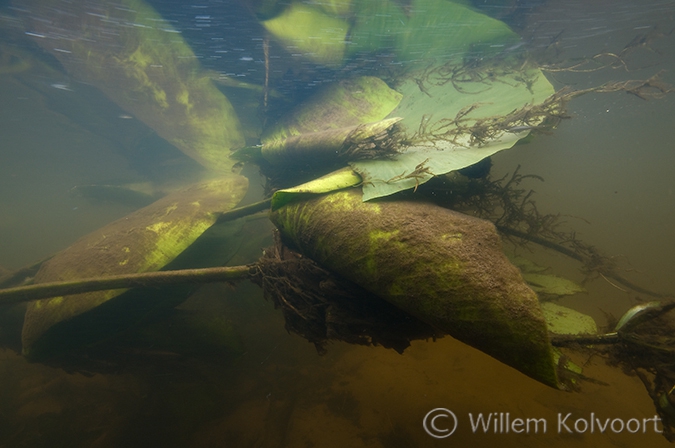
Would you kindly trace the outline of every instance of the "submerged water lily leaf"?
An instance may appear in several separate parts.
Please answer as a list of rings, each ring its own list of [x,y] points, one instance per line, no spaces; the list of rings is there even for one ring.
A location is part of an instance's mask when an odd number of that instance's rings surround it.
[[[536,295],[524,282],[517,268],[511,264],[502,252],[499,236],[491,223],[427,203],[412,201],[362,201],[361,194],[357,189],[346,189],[288,203],[272,212],[271,218],[279,230],[284,242],[331,271],[357,284],[424,322],[486,353],[547,385],[560,388],[546,324]]]
[[[505,48],[517,44],[520,38],[504,23],[479,12],[467,5],[456,1],[440,0],[410,0],[404,8],[399,1],[393,0],[357,1],[355,7],[357,20],[350,32],[349,54],[377,52],[386,49],[394,49],[397,58],[403,65],[416,64],[421,61],[427,63],[431,57],[444,62],[451,59],[461,59],[469,54],[481,57],[501,51]]]
[[[262,24],[271,35],[280,40],[286,45],[294,48],[294,53],[301,53],[307,58],[315,62],[330,66],[338,66],[343,62],[346,46],[345,39],[349,31],[349,24],[346,20],[330,16],[312,5],[308,5],[303,2],[294,2],[276,17],[261,22]]]
[[[395,117],[384,120],[309,133],[292,136],[282,140],[273,140],[265,142],[262,147],[260,154],[266,161],[275,164],[293,164],[299,162],[314,166],[334,163],[338,160],[352,160],[356,159],[391,156],[396,153],[398,145],[397,139],[398,129],[396,125],[402,118]]]
[[[70,190],[71,194],[80,196],[92,202],[111,203],[117,203],[134,207],[142,207],[150,204],[161,197],[163,194],[154,190],[149,182],[132,185],[107,185],[103,184],[81,185],[77,185]]]
[[[288,146],[297,154],[295,137],[303,135],[302,147],[330,148],[334,154],[336,144],[326,145],[323,140],[331,140],[334,136],[314,134],[321,131],[380,120],[386,115],[365,116],[372,111],[387,112],[389,118],[402,117],[401,125],[408,130],[406,136],[396,131],[397,147],[385,156],[350,158],[352,168],[363,177],[364,201],[416,187],[435,176],[472,165],[497,152],[510,147],[527,134],[530,128],[539,124],[542,117],[525,113],[513,116],[514,112],[542,102],[555,92],[539,69],[529,67],[522,59],[515,61],[512,53],[519,45],[519,37],[505,24],[478,12],[463,4],[445,0],[413,0],[407,9],[397,1],[354,3],[354,24],[349,33],[349,56],[356,57],[373,52],[391,52],[404,79],[398,79],[395,93],[377,78],[360,77],[327,87],[290,114],[263,136],[262,157],[274,163],[285,159]],[[308,5],[293,4],[277,17],[268,21],[292,29],[288,15],[299,15],[304,19],[316,15],[323,17],[323,12]],[[313,40],[330,48],[331,38],[316,35]],[[303,36],[312,32],[299,30]],[[303,148],[303,158],[309,153]]]
[[[591,316],[584,314],[570,308],[564,307],[551,302],[543,302],[541,306],[549,331],[556,334],[561,335],[592,334],[597,334],[597,326],[594,320]]]
[[[402,95],[389,87],[386,83],[377,77],[369,76],[361,76],[331,84],[321,89],[307,100],[297,106],[265,132],[262,138],[263,143],[276,140],[281,140],[294,136],[350,126],[382,120],[395,109],[402,99]]]
[[[267,130],[262,137],[262,156],[272,164],[291,158],[292,153],[297,153],[311,162],[313,145],[318,148],[318,157],[326,157],[324,147],[339,148],[347,137],[361,125],[379,122],[387,116],[401,101],[402,95],[391,88],[379,78],[370,76],[361,76],[331,84],[321,89],[306,101],[300,104]],[[386,123],[385,129],[396,123],[400,119],[392,119]],[[340,130],[348,132],[334,134]]]
[[[434,176],[467,167],[502,150],[510,148],[520,139],[528,135],[530,128],[541,122],[541,117],[532,117],[530,122],[519,122],[516,118],[511,129],[503,130],[491,129],[493,117],[495,123],[517,110],[541,103],[554,93],[553,87],[538,69],[532,69],[524,73],[513,73],[478,82],[464,82],[460,91],[450,83],[441,86],[433,85],[422,91],[415,80],[408,81],[399,89],[404,95],[403,100],[390,115],[403,117],[402,125],[406,125],[412,144],[398,155],[386,160],[369,160],[357,161],[350,164],[363,178],[364,201],[389,195],[402,190],[413,188],[429,180]],[[476,131],[475,124],[482,125],[489,134],[484,140]],[[517,80],[523,76],[527,76],[527,83]]]
[[[55,57],[72,76],[101,90],[107,97],[151,128],[160,136],[207,168],[229,173],[237,162],[230,158],[230,151],[244,146],[245,142],[241,125],[232,105],[201,68],[198,58],[178,31],[148,4],[142,0],[107,0],[99,2],[94,6],[83,0],[76,0],[57,8],[50,2],[32,0],[24,2],[21,12],[26,12],[26,22],[36,43]]]
[[[399,155],[387,159],[365,160],[350,162],[350,166],[363,177],[363,200],[368,201],[376,198],[390,195],[402,190],[413,189],[429,180],[435,176],[470,166],[499,151],[512,146],[519,139],[513,135],[508,142],[494,142],[479,148],[449,147],[443,150],[433,148],[419,147],[408,148]]]
[[[582,367],[570,360],[558,347],[554,347],[554,359],[557,366],[558,364],[559,374],[562,376],[566,376],[566,384],[569,384],[568,390],[574,390],[578,387],[579,381],[579,376],[583,371]]]
[[[241,176],[233,176],[228,178],[204,182],[190,186],[166,196],[154,203],[85,236],[44,263],[35,277],[35,283],[95,277],[118,274],[158,271],[177,257],[216,221],[219,213],[233,208],[244,196],[248,187],[248,180]],[[76,297],[59,297],[31,302],[27,308],[22,337],[24,354],[34,359],[39,356],[48,355],[41,346],[48,340],[52,328],[60,326],[61,330],[77,317],[106,305],[122,294],[126,290],[111,290],[81,294]],[[144,308],[139,303],[137,308],[133,307],[126,312],[132,314]]]
[[[346,167],[301,185],[295,187],[279,190],[275,192],[272,198],[271,207],[273,211],[281,207],[294,200],[305,198],[309,195],[321,194],[355,186],[361,183],[361,177],[350,168]]]
[[[527,258],[523,257],[519,255],[513,255],[507,254],[511,262],[520,269],[522,273],[542,273],[548,270],[550,268],[543,266],[539,265]]]
[[[587,291],[581,285],[568,279],[551,274],[544,274],[549,268],[541,266],[522,256],[515,255],[509,257],[510,261],[520,269],[523,277],[531,288],[537,293],[560,296],[576,294]]]
[[[541,116],[514,116],[513,112],[544,101],[555,92],[539,69],[529,67],[521,60],[515,61],[512,53],[519,47],[519,37],[505,24],[478,12],[463,4],[444,0],[413,0],[408,11],[395,1],[361,2],[357,8],[358,21],[351,33],[351,54],[392,49],[397,60],[408,73],[408,79],[396,88],[404,98],[390,116],[404,117],[402,123],[408,130],[408,146],[400,155],[384,160],[353,161],[351,165],[363,178],[364,201],[392,194],[398,191],[414,188],[437,175],[464,168],[511,146],[528,134],[528,129],[540,123]],[[498,121],[509,114],[511,119]]]
[[[585,289],[580,285],[570,280],[551,274],[524,273],[523,277],[531,288],[536,292],[544,294],[556,295],[559,296],[576,294],[581,292],[585,292]]]

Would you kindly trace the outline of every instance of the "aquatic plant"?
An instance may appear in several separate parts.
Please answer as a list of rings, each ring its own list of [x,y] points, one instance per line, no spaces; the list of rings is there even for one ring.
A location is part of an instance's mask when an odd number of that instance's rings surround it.
[[[313,178],[340,166],[341,170],[313,182],[277,191],[271,201],[227,213],[242,197],[247,187],[235,177],[213,195],[220,197],[208,207],[212,194],[194,190],[176,204],[172,195],[85,238],[41,265],[34,285],[0,293],[10,304],[56,293],[57,297],[31,303],[24,328],[24,354],[40,361],[104,338],[182,300],[184,295],[153,295],[146,290],[132,296],[119,288],[167,283],[254,279],[284,312],[288,328],[306,337],[322,351],[331,338],[362,344],[380,344],[402,352],[412,339],[452,335],[551,387],[571,388],[584,378],[553,345],[614,343],[607,355],[640,373],[661,411],[669,414],[673,365],[657,356],[673,353],[664,322],[656,339],[643,337],[637,331],[658,323],[671,308],[670,302],[646,308],[646,314],[636,313],[610,337],[602,334],[550,338],[552,316],[560,317],[561,309],[544,311],[533,289],[502,253],[498,234],[549,247],[582,262],[586,274],[612,279],[630,288],[641,290],[617,274],[613,260],[577,238],[573,231],[560,231],[560,215],[540,214],[530,192],[519,187],[523,180],[537,177],[514,174],[504,179],[459,180],[444,208],[409,195],[439,191],[430,180],[458,181],[445,176],[510,147],[530,133],[552,130],[565,115],[565,102],[586,93],[624,91],[645,99],[662,96],[673,90],[656,75],[646,80],[615,82],[588,89],[555,91],[543,73],[558,68],[535,64],[526,53],[517,52],[520,38],[505,25],[458,3],[436,0],[416,0],[410,5],[426,13],[412,13],[397,2],[355,2],[353,29],[347,34],[349,9],[294,2],[262,23],[274,39],[299,49],[308,59],[336,69],[349,60],[390,52],[397,68],[373,69],[367,76],[347,77],[320,90],[266,130],[258,147],[237,153],[265,164],[308,168]],[[243,133],[233,109],[194,60],[194,54],[153,11],[141,1],[124,1],[125,10],[106,9],[102,14],[130,27],[105,46],[92,39],[86,20],[71,28],[56,20],[55,25],[81,32],[64,54],[49,47],[69,71],[101,88],[113,101],[130,110],[169,141],[206,166],[225,173],[239,166],[231,152],[243,145]],[[253,265],[185,272],[148,272],[165,268],[215,221],[269,207],[278,232],[277,244]],[[617,54],[604,54],[612,66],[625,66],[624,58],[633,46],[647,44],[647,37]],[[266,81],[261,90],[266,111],[269,92],[269,46],[265,43]],[[194,207],[200,212],[173,220],[180,211]],[[126,316],[127,304],[137,300],[143,305]],[[36,30],[49,34],[49,26],[35,22]],[[449,19],[472,27],[447,26]],[[583,70],[581,63],[558,69]],[[409,190],[408,196],[379,199]],[[101,26],[99,15],[86,18]],[[86,292],[98,288],[113,290],[99,293]],[[89,279],[113,273],[113,278]],[[655,377],[652,386],[644,371]]]

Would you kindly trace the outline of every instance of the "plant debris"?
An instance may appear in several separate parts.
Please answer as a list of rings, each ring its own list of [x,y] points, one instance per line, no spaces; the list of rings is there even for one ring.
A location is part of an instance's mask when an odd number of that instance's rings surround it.
[[[282,310],[288,331],[299,335],[314,344],[319,354],[325,354],[329,341],[340,341],[361,345],[379,345],[402,353],[410,344],[412,340],[436,339],[444,335],[431,326],[408,314],[355,284],[328,271],[309,259],[283,245],[277,232],[275,232],[275,246],[266,249],[256,266],[257,273],[251,280],[263,288],[265,298],[272,301],[276,307]]]

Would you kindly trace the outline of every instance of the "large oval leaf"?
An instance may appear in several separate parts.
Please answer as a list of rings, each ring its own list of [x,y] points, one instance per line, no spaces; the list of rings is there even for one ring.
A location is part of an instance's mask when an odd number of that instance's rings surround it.
[[[184,153],[209,169],[228,172],[238,163],[230,158],[231,151],[243,147],[245,143],[241,125],[232,105],[201,68],[197,57],[178,31],[143,0],[109,0],[94,2],[79,0],[60,4],[39,0],[23,1],[20,10],[26,12],[27,34],[34,37],[36,43],[56,58],[71,75],[101,90],[107,97],[151,128]]]
[[[234,208],[247,191],[248,180],[240,175],[227,178],[205,182],[190,186],[167,196],[152,204],[83,237],[42,265],[35,278],[36,283],[130,273],[156,271],[164,267],[188,247],[207,229],[215,222],[219,213]],[[30,303],[26,313],[22,337],[24,354],[30,357],[42,356],[39,346],[48,336],[49,330],[57,324],[65,325],[76,317],[84,314],[121,295],[126,290],[110,290],[41,300]]]
[[[546,324],[535,293],[527,287],[516,267],[510,264],[501,250],[501,242],[492,223],[429,204],[410,201],[379,201],[363,202],[358,190],[348,189],[304,200],[290,202],[273,211],[271,218],[279,230],[285,242],[330,270],[348,279],[419,319],[486,353],[547,385],[559,388],[556,366]]]
[[[416,80],[411,79],[399,88],[404,98],[390,116],[404,117],[401,124],[406,126],[413,144],[396,156],[382,160],[364,160],[351,163],[352,167],[362,176],[365,201],[415,187],[438,175],[467,167],[502,150],[510,148],[520,139],[528,135],[530,129],[540,123],[546,113],[546,109],[539,110],[532,107],[542,103],[554,93],[553,87],[538,68],[503,74],[490,79],[473,82],[463,82],[460,90],[450,82],[442,85],[430,85],[421,90]],[[488,135],[485,139],[477,138],[478,131],[486,131]]]

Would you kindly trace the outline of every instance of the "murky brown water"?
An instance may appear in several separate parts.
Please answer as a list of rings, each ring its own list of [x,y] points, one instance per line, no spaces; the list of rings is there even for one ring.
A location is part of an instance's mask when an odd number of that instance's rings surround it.
[[[143,345],[117,373],[84,375],[28,362],[9,348],[0,351],[0,446],[59,447],[173,446],[178,447],[290,447],[553,446],[608,447],[669,446],[665,439],[649,427],[637,433],[571,434],[558,432],[558,415],[572,414],[568,421],[594,416],[625,420],[651,418],[656,412],[640,381],[592,356],[574,355],[586,374],[606,384],[587,383],[579,393],[560,392],[543,386],[487,356],[448,337],[435,342],[416,342],[402,355],[386,349],[332,344],[325,356],[318,356],[312,345],[285,331],[282,317],[253,285],[211,285],[203,288],[181,307],[197,313],[227,316],[239,336],[233,351],[186,357]],[[627,276],[644,287],[671,293],[675,291],[675,181],[672,172],[675,162],[675,96],[648,102],[624,93],[586,95],[569,103],[570,116],[552,135],[539,135],[532,142],[494,156],[494,175],[520,170],[545,177],[545,183],[532,182],[538,204],[543,211],[561,213],[584,240],[619,258]],[[0,266],[17,268],[58,251],[82,235],[130,212],[132,208],[114,204],[93,204],[70,193],[72,186],[104,182],[130,183],[144,180],[110,140],[103,139],[59,113],[35,85],[72,82],[66,79],[36,79],[20,84],[15,75],[0,75]],[[675,4],[671,1],[553,1],[530,16],[524,35],[546,42],[559,34],[565,58],[585,57],[602,52],[620,52],[635,36],[653,27],[663,35],[637,48],[626,60],[631,71],[607,69],[591,73],[555,73],[555,86],[589,87],[612,80],[645,78],[665,69],[662,79],[675,84]],[[586,285],[588,292],[564,299],[560,303],[589,314],[604,326],[607,312],[618,316],[635,302],[636,293],[623,291],[599,277]],[[469,414],[509,413],[509,418],[545,418],[548,430],[527,434],[472,433]],[[448,439],[434,440],[421,428],[424,415],[436,406],[453,410],[459,419],[458,431]],[[561,275],[582,281],[578,265],[560,255],[539,250],[531,256]],[[172,155],[162,161],[161,177],[190,179],[197,168],[188,160]],[[236,261],[247,262],[257,258],[259,248],[252,247]],[[253,196],[262,194],[254,170],[250,170]],[[77,83],[59,93],[77,95]],[[264,234],[269,225],[254,230]]]

